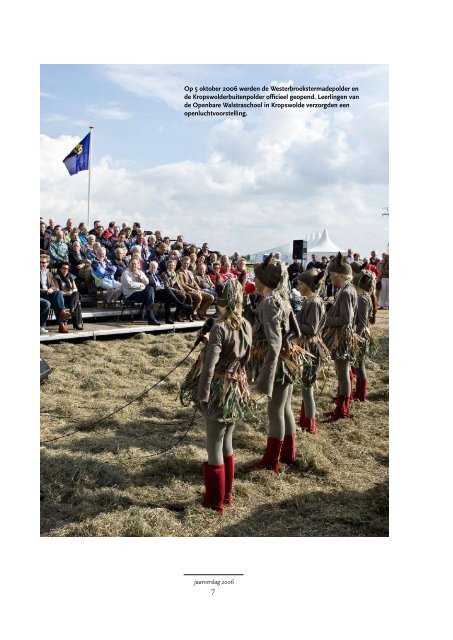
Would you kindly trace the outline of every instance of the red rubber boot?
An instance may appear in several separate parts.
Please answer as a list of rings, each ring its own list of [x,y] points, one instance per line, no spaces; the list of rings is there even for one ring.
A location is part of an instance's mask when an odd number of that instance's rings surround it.
[[[258,462],[247,467],[245,471],[251,471],[264,468],[271,470],[277,474],[279,471],[279,459],[283,441],[272,437],[268,437],[265,451],[261,460]]]
[[[224,464],[220,465],[211,465],[206,462],[203,465],[203,471],[205,486],[205,493],[203,497],[203,506],[214,510],[220,513],[223,513],[223,508],[225,489],[225,469]]]
[[[230,456],[224,457],[225,482],[224,505],[228,505],[232,504],[232,490],[234,479],[234,453]]]
[[[305,423],[303,427],[302,427],[304,431],[311,433],[309,434],[315,435],[316,433],[316,419],[314,418],[305,418]]]
[[[349,372],[350,386],[350,393],[349,398],[351,401],[353,397],[353,393],[354,379],[356,379],[356,377],[358,382],[358,379],[356,373],[351,366]]]
[[[337,404],[334,410],[328,419],[323,422],[327,423],[331,423],[343,418],[348,418],[353,417],[349,413],[349,409],[350,397],[348,396],[339,395],[337,399]]]
[[[298,424],[303,430],[305,417],[304,401],[302,401],[300,409],[300,414]]]
[[[364,379],[361,379],[360,393],[358,396],[359,401],[365,402],[364,401],[366,400],[367,390],[367,378],[362,378]]]
[[[280,457],[280,461],[287,464],[292,465],[296,462],[296,433],[292,434],[285,435],[281,449]]]

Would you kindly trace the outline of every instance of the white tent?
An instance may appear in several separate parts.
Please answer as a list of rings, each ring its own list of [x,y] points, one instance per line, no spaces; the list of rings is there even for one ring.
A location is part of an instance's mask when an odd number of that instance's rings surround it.
[[[335,254],[339,251],[343,252],[330,238],[326,229],[322,231],[318,231],[311,233],[306,236],[307,246],[307,261],[311,261],[311,254],[316,253],[320,257],[324,255],[329,256]],[[265,256],[271,253],[280,253],[282,261],[290,264],[292,261],[292,243],[287,243],[275,247],[260,251],[250,255],[250,262],[259,262],[263,260]]]
[[[318,242],[322,235],[320,231],[316,231],[316,232],[310,234],[306,237],[307,247],[307,251],[310,251],[311,246],[315,245]]]
[[[309,244],[307,243],[307,251],[310,255],[315,253],[318,257],[324,256],[322,255],[328,256],[337,254],[339,251],[344,253],[344,250],[338,247],[330,238],[326,229],[324,229],[320,235],[317,240]]]

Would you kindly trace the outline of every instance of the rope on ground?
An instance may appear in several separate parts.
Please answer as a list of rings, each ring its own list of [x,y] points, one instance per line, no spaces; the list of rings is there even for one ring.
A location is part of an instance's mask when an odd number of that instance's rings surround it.
[[[47,444],[67,437],[76,433],[91,430],[103,421],[111,417],[142,398],[172,374],[179,366],[185,362],[195,348],[195,346],[193,346],[183,359],[176,364],[166,375],[155,383],[150,387],[144,390],[141,394],[119,408],[87,425],[80,426],[77,428],[60,436],[39,442],[42,445]]]

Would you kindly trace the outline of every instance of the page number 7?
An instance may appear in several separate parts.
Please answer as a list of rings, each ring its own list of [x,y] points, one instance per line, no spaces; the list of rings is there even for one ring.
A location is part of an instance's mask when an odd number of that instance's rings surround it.
[[[212,595],[214,595],[215,591],[215,589],[211,589]]]

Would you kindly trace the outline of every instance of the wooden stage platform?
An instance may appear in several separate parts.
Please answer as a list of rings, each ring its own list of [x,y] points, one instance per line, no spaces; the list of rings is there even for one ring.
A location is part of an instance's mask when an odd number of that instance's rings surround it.
[[[67,322],[68,334],[58,333],[58,324],[54,321],[47,324],[46,328],[50,333],[40,336],[40,343],[46,343],[64,340],[68,341],[94,339],[108,337],[131,335],[142,332],[157,333],[162,332],[193,331],[197,330],[203,326],[204,321],[184,322],[176,322],[172,324],[167,324],[160,318],[161,325],[157,326],[147,324],[146,320],[139,319],[139,309],[133,309],[134,320],[132,323],[129,311],[125,311],[120,319],[121,309],[110,309],[82,308],[82,312],[84,327],[83,331],[73,329],[71,322]]]

